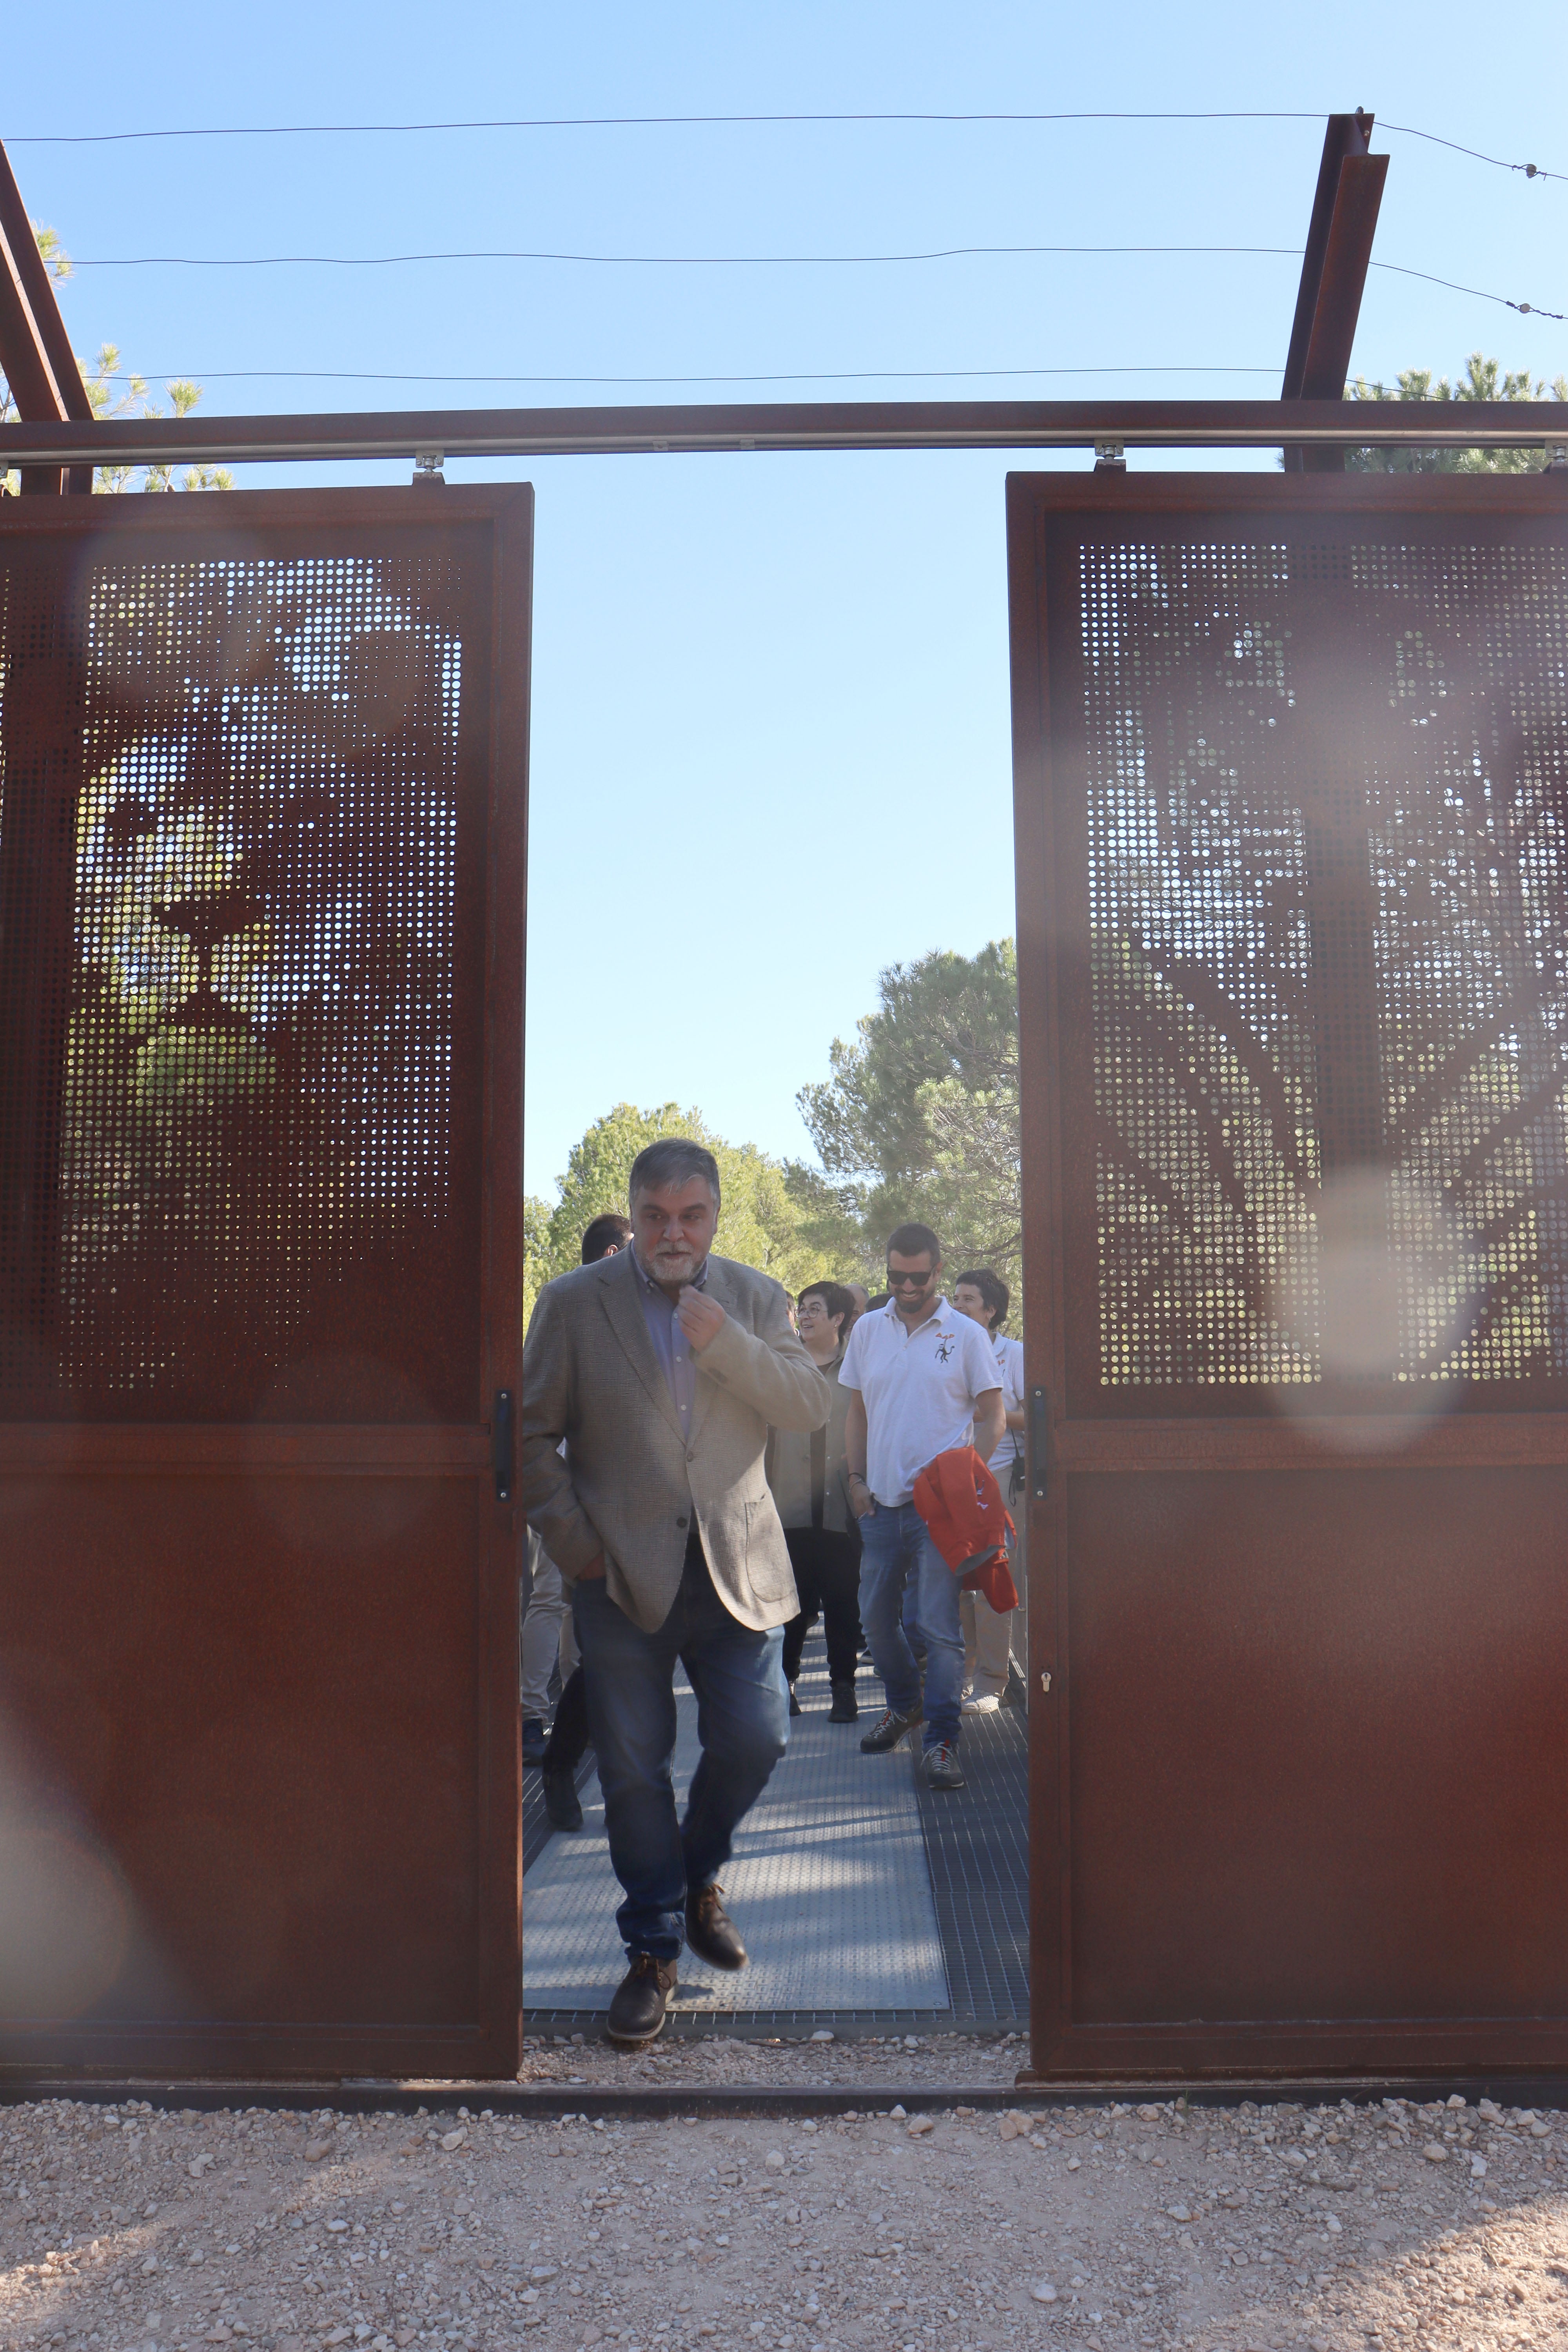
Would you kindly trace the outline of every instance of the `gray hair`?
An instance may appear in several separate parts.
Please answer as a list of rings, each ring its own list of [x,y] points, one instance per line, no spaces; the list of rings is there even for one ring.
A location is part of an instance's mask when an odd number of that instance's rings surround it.
[[[656,1191],[668,1186],[682,1184],[697,1176],[709,1185],[716,1208],[721,1200],[719,1170],[714,1155],[705,1148],[685,1138],[663,1138],[645,1148],[635,1159],[629,1174],[628,1202],[634,1206],[639,1192]]]

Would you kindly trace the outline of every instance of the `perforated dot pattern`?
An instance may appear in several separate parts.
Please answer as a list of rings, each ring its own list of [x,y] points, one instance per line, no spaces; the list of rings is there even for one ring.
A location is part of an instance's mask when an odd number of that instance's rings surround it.
[[[1541,541],[1360,536],[1084,538],[1077,552],[1087,810],[1100,1381],[1106,1388],[1314,1387],[1327,1379],[1368,1394],[1436,1382],[1541,1386],[1568,1370],[1568,552]]]
[[[480,942],[458,938],[459,835],[483,814],[463,810],[458,760],[463,655],[456,557],[438,549],[398,555],[10,557],[0,610],[0,906],[21,924],[0,952],[6,1011],[29,1027],[0,1065],[10,1245],[0,1271],[0,1409],[128,1418],[418,1419],[475,1412],[477,1274],[470,1139],[477,1114],[476,990],[460,973]]]

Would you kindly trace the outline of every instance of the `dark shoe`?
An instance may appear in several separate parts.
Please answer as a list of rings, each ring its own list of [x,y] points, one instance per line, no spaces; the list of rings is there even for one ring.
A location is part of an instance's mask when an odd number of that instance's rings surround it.
[[[645,2042],[657,2036],[664,2025],[668,2000],[676,1986],[677,1968],[675,1961],[662,1961],[648,1953],[633,1953],[627,1973],[612,1998],[605,2028],[610,2041],[630,2043]]]
[[[686,1918],[686,1939],[692,1951],[713,1966],[731,1971],[746,1966],[749,1956],[721,1901],[721,1887],[715,1884],[688,1894]]]
[[[555,1829],[571,1832],[582,1829],[584,1817],[571,1770],[546,1768],[542,1771],[542,1783],[547,1817]]]
[[[956,1746],[948,1742],[939,1742],[926,1749],[922,1759],[922,1772],[928,1787],[940,1790],[962,1790],[966,1784],[959,1764]]]
[[[832,1682],[831,1688],[832,1702],[828,1718],[831,1724],[852,1723],[858,1719],[858,1710],[856,1698],[854,1681]]]
[[[863,1737],[860,1743],[862,1753],[881,1753],[894,1748],[907,1732],[923,1721],[923,1707],[918,1706],[913,1712],[906,1717],[889,1709],[886,1710],[873,1730]]]
[[[798,1701],[795,1685],[792,1681],[788,1685],[789,1695],[789,1715],[793,1717],[802,1716],[805,1711]]]
[[[542,1764],[548,1739],[547,1730],[542,1720],[536,1717],[524,1717],[521,1722],[521,1730],[522,1760],[525,1765],[539,1766]]]

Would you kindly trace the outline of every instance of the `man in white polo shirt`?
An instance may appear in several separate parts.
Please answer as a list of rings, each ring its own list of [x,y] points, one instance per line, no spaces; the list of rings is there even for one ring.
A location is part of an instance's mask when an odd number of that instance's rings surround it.
[[[858,1320],[837,1375],[841,1388],[850,1392],[845,1438],[848,1486],[862,1539],[859,1593],[862,1623],[888,1699],[887,1712],[860,1745],[866,1752],[887,1752],[914,1726],[922,1724],[922,1770],[933,1790],[963,1787],[957,1749],[964,1654],[957,1580],[938,1550],[910,1497],[917,1476],[939,1454],[972,1444],[986,1460],[1001,1442],[1005,1416],[999,1369],[985,1333],[939,1294],[942,1251],[935,1233],[921,1223],[908,1223],[890,1235],[887,1254],[889,1304]],[[913,1580],[917,1626],[926,1649],[923,1711],[920,1673],[902,1622],[905,1587]]]

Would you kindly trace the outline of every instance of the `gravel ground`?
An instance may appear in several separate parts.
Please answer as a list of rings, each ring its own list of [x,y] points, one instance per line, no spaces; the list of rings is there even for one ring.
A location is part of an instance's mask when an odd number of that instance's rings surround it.
[[[934,2085],[1010,2086],[1027,2054],[1026,2040],[1018,2034],[980,2037],[910,2033],[839,2040],[825,2030],[818,2038],[751,2040],[723,2033],[655,2042],[634,2056],[596,2036],[540,2036],[528,2039],[519,2078],[521,2083],[580,2084],[603,2088],[676,2083],[708,2088],[763,2084],[778,2088]]]
[[[180,2114],[53,2102],[0,2111],[1,2346],[185,2348],[245,2337],[283,2352],[337,2347],[531,2347],[558,2352],[616,2344],[655,2352],[1012,2352],[1012,2347],[1430,2347],[1430,2352],[1568,2345],[1568,2242],[1560,2119],[1473,2106],[1134,2106],[795,2120],[546,2123],[479,2115]]]

